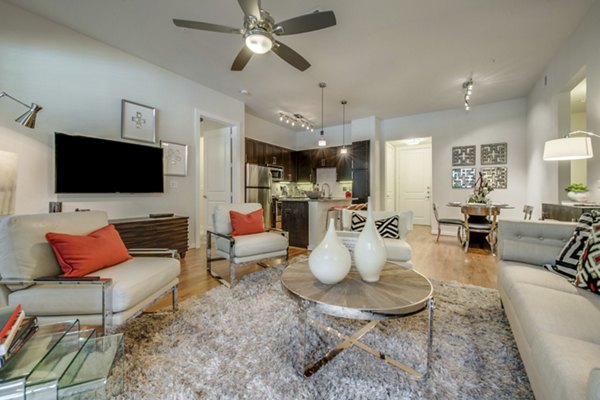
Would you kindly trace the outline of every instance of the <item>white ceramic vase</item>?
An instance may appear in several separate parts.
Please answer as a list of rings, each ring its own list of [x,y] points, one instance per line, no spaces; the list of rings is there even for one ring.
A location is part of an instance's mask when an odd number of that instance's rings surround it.
[[[309,268],[313,275],[321,282],[325,284],[334,284],[343,280],[349,272],[351,267],[351,257],[349,251],[342,243],[337,236],[335,229],[335,223],[333,217],[330,221],[329,226],[323,239],[315,249],[311,253],[309,257]]]
[[[368,213],[366,223],[357,240],[354,250],[354,256],[356,267],[362,279],[367,282],[376,282],[379,280],[381,271],[386,262],[387,255],[384,242],[376,228],[372,215],[372,207],[370,197],[368,203]]]

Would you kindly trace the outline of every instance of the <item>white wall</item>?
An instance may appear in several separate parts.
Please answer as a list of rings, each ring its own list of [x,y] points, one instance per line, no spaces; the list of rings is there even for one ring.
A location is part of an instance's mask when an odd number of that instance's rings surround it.
[[[598,43],[600,36],[600,2],[596,1],[590,8],[581,23],[553,58],[538,80],[528,97],[527,142],[528,175],[527,194],[527,201],[536,207],[541,207],[541,202],[557,202],[559,190],[558,167],[556,162],[543,162],[542,157],[545,141],[561,137],[565,134],[561,116],[565,111],[559,107],[563,96],[581,81],[580,72],[585,69],[587,89],[587,130],[600,134],[600,53]],[[596,156],[588,161],[588,186],[591,192],[591,201],[600,202],[600,157]],[[593,138],[593,144],[598,155],[600,141]]]
[[[121,98],[157,107],[157,139],[189,144],[188,177],[166,177],[165,194],[147,195],[110,195],[60,196],[65,212],[79,207],[106,210],[111,218],[142,216],[152,212],[169,212],[190,216],[190,242],[195,242],[197,166],[197,143],[194,112],[200,112],[218,120],[233,122],[239,140],[243,143],[244,123],[244,103],[212,90],[97,41],[0,1],[0,89],[26,102],[35,102],[45,107],[38,115],[36,130],[20,127],[13,120],[26,109],[8,99],[0,99],[0,149],[16,153],[19,157],[16,214],[48,212],[48,201],[57,200],[53,190],[53,132],[59,131],[120,140]],[[243,146],[236,146],[239,159],[243,159]],[[175,181],[178,188],[171,188],[170,181]],[[241,192],[243,183],[235,188]],[[113,161],[107,155],[107,162]]]
[[[272,123],[250,114],[246,113],[245,116],[245,136],[259,141],[268,143],[289,149],[295,150],[296,146],[296,131]]]
[[[406,117],[382,120],[380,124],[382,144],[384,147],[385,141],[419,137],[431,137],[433,166],[432,171],[432,200],[438,204],[441,216],[452,217],[459,217],[459,210],[455,208],[447,208],[442,206],[451,201],[465,201],[472,191],[471,189],[451,189],[451,171],[452,165],[451,154],[453,146],[476,145],[477,168],[480,167],[480,144],[508,142],[508,189],[497,189],[491,193],[490,198],[495,202],[504,202],[516,207],[511,210],[502,210],[501,218],[521,218],[526,195],[527,179],[526,175],[525,140],[527,115],[526,114],[526,99],[517,99],[507,101],[472,107],[469,112],[459,109],[436,112]],[[381,198],[384,198],[384,185],[377,185]],[[381,154],[385,154],[385,148],[381,147]],[[383,168],[384,160],[380,160]]]

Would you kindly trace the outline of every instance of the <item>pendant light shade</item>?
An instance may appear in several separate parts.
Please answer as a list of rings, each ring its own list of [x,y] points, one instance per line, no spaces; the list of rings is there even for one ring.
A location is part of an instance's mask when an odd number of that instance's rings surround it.
[[[324,88],[326,87],[326,83],[322,82],[318,84],[321,89],[321,129],[318,144],[319,147],[324,147],[328,144],[327,143],[324,137],[324,129],[323,124],[324,124],[323,120],[324,114],[323,110],[324,96]]]
[[[342,100],[341,102],[343,109],[342,127],[343,129],[343,141],[342,145],[343,145],[340,151],[340,154],[346,154],[349,152],[348,151],[345,145],[345,107],[347,103],[347,101],[346,100]]]

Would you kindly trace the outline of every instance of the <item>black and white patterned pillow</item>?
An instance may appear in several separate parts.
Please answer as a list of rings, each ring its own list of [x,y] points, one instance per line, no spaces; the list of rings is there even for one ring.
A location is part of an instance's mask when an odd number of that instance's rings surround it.
[[[575,278],[579,264],[591,234],[593,224],[600,223],[600,211],[592,210],[582,214],[579,219],[576,227],[570,239],[564,246],[554,264],[545,264],[544,267],[549,270],[569,278]]]
[[[385,238],[399,239],[399,215],[395,215],[388,218],[377,220],[374,222],[377,230],[382,237]],[[351,222],[351,231],[355,231],[359,232],[362,231],[365,225],[367,218],[361,215],[356,213],[352,213]]]
[[[583,254],[577,270],[576,277],[573,284],[578,287],[585,288],[597,294],[600,294],[600,223],[592,225],[592,233]]]

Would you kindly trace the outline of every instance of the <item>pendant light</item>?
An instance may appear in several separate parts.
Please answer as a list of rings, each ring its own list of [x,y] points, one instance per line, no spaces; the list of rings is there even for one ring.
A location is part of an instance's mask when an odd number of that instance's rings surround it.
[[[347,154],[347,149],[345,145],[345,107],[347,103],[347,101],[346,100],[342,100],[341,103],[343,107],[343,117],[342,121],[343,135],[343,145],[340,151],[340,154]]]
[[[320,147],[324,147],[328,144],[327,143],[324,137],[323,117],[324,113],[323,112],[324,92],[324,88],[326,87],[326,83],[322,82],[318,84],[321,89],[321,126],[320,137],[318,142],[318,146]]]

